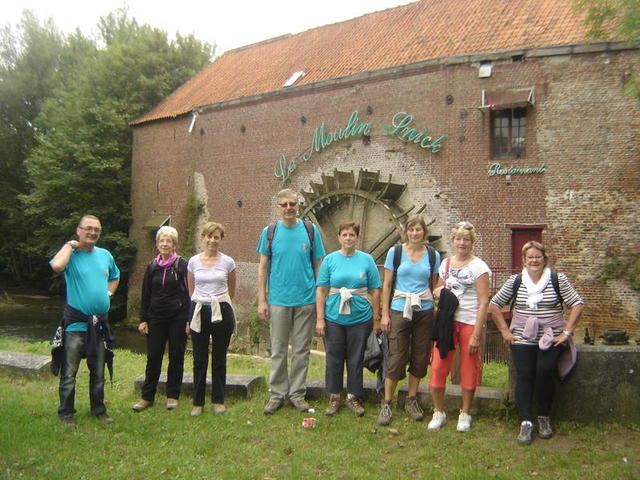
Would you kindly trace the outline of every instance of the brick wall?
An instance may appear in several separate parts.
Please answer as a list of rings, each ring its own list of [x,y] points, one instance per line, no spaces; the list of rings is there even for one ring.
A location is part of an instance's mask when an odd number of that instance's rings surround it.
[[[299,162],[289,181],[292,188],[302,190],[335,170],[379,170],[384,180],[391,174],[395,183],[407,183],[409,198],[417,205],[426,204],[425,217],[435,220],[431,232],[443,236],[442,248],[447,250],[449,228],[461,219],[473,222],[480,233],[475,252],[492,266],[506,267],[511,265],[511,224],[546,224],[543,236],[556,267],[567,274],[588,303],[582,323],[600,331],[614,325],[639,335],[638,296],[621,282],[598,281],[609,248],[638,248],[638,204],[640,103],[623,95],[621,76],[640,67],[637,51],[629,51],[532,58],[513,63],[509,57],[495,62],[491,78],[478,79],[478,64],[441,65],[410,75],[396,74],[345,85],[327,85],[314,90],[266,97],[260,101],[206,110],[200,114],[191,133],[187,132],[191,116],[135,127],[132,196],[134,218],[131,233],[139,248],[138,261],[130,292],[130,304],[134,306],[141,274],[153,251],[152,233],[141,231],[141,225],[152,212],[170,213],[181,233],[184,229],[183,210],[197,173],[204,180],[209,218],[228,227],[223,250],[243,265],[239,281],[239,301],[247,305],[255,301],[255,265],[259,258],[255,250],[261,229],[275,218],[274,195],[281,187],[273,168],[282,153]],[[489,113],[479,111],[482,89],[536,86],[536,105],[529,109],[525,160],[502,162],[509,166],[548,166],[544,174],[513,176],[510,183],[502,176],[489,177],[486,172],[491,161],[489,138]],[[337,141],[305,162],[300,156],[309,149],[315,129],[324,121],[330,131],[344,125],[352,111],[358,109],[361,121],[374,124],[369,144],[358,138]],[[415,115],[415,128],[429,127],[433,136],[448,135],[440,152],[434,154],[383,133],[383,128],[399,110]]]

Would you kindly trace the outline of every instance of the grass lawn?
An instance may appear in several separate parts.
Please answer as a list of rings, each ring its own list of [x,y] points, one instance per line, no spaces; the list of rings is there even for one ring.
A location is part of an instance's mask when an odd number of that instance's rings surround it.
[[[484,479],[640,479],[640,427],[613,424],[556,423],[557,436],[547,441],[537,439],[529,446],[518,446],[515,441],[517,422],[515,418],[476,417],[472,431],[465,434],[455,432],[455,422],[451,422],[440,432],[427,432],[423,423],[410,422],[397,409],[391,428],[376,426],[377,406],[367,403],[367,415],[358,419],[344,409],[333,419],[317,413],[318,425],[313,431],[300,428],[303,415],[287,405],[271,417],[261,414],[267,395],[266,389],[248,400],[229,397],[227,414],[215,416],[208,410],[199,418],[190,418],[190,399],[185,397],[176,411],[162,409],[164,398],[160,397],[156,406],[137,415],[130,407],[137,400],[132,379],[144,372],[145,356],[118,349],[116,353],[114,382],[106,387],[107,406],[116,423],[105,425],[91,418],[88,411],[88,376],[84,362],[78,377],[76,401],[78,427],[70,430],[57,420],[58,379],[26,380],[0,374],[0,479],[208,479],[289,479],[308,478],[341,479],[375,478]],[[231,357],[228,372],[268,375],[268,361],[247,357]],[[23,343],[0,338],[0,349],[45,354],[49,353],[48,343]],[[313,361],[310,377],[323,376],[323,362]],[[500,387],[500,374],[485,372],[485,379]],[[324,410],[324,404],[315,404],[318,413]],[[186,362],[188,372],[192,364],[189,357]]]

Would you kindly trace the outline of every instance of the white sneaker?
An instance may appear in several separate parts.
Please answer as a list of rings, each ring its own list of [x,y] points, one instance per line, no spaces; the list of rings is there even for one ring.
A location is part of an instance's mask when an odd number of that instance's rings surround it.
[[[460,432],[468,432],[471,428],[472,420],[472,416],[462,411],[461,411],[459,415],[457,426],[457,431]]]
[[[439,430],[446,422],[446,413],[436,410],[435,409],[432,418],[427,427],[428,430]]]

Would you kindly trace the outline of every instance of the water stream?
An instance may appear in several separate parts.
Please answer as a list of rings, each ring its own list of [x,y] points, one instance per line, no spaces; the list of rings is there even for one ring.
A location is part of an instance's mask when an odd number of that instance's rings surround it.
[[[0,336],[26,342],[41,341],[50,341],[56,328],[60,322],[62,309],[65,301],[58,297],[51,297],[38,295],[14,294],[10,296],[16,304],[0,304]],[[117,347],[131,350],[140,353],[146,353],[146,345],[144,337],[134,330],[115,324]]]

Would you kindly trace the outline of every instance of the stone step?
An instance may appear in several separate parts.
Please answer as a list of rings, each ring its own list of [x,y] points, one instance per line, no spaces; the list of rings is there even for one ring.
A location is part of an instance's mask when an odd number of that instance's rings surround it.
[[[251,398],[256,391],[265,385],[265,380],[263,376],[247,375],[234,375],[228,374],[226,380],[225,395],[246,398]],[[182,390],[182,394],[193,396],[193,373],[185,373],[183,377]],[[166,382],[167,376],[166,372],[162,372],[158,384],[158,392],[166,396]],[[141,389],[145,379],[145,375],[140,375],[134,381],[134,388],[138,393]],[[211,394],[211,376],[207,374],[206,398],[210,398]]]
[[[11,375],[22,376],[32,378],[43,378],[51,375],[50,365],[52,357],[48,356],[0,350],[0,372],[7,373]]]
[[[492,414],[504,408],[506,397],[506,391],[498,388],[477,387],[471,414]],[[266,388],[266,382],[264,376],[240,375],[227,375],[227,383],[225,389],[225,395],[251,398],[259,389]],[[327,397],[324,379],[307,379],[307,400],[312,402],[316,401],[323,402]],[[461,395],[461,388],[457,385],[447,385],[445,392],[445,406],[447,411],[456,412],[460,409]],[[376,392],[376,379],[364,379],[365,401],[370,403],[377,404],[380,398]],[[419,388],[418,397],[420,403],[428,412],[432,407],[431,395],[427,386],[424,382]],[[185,373],[183,379],[182,394],[193,395],[193,374]],[[402,385],[398,392],[398,406],[403,407],[407,394],[407,385]],[[162,372],[157,389],[159,393],[166,394],[166,373]],[[144,374],[135,379],[134,385],[135,391],[140,391],[145,379]],[[207,397],[210,396],[211,378],[208,374],[207,379]]]
[[[507,391],[501,388],[483,387],[477,387],[472,407],[471,414],[492,414],[505,408],[507,397]],[[462,393],[460,385],[447,385],[445,391],[445,408],[447,412],[456,412],[460,409]],[[307,399],[313,401],[321,401],[327,398],[324,379],[307,379]],[[371,403],[379,403],[381,397],[376,392],[377,381],[374,379],[364,378],[364,401]],[[418,401],[426,411],[430,411],[433,407],[430,390],[424,381],[418,388]],[[397,401],[399,407],[403,407],[407,394],[407,385],[403,384],[398,390]]]

